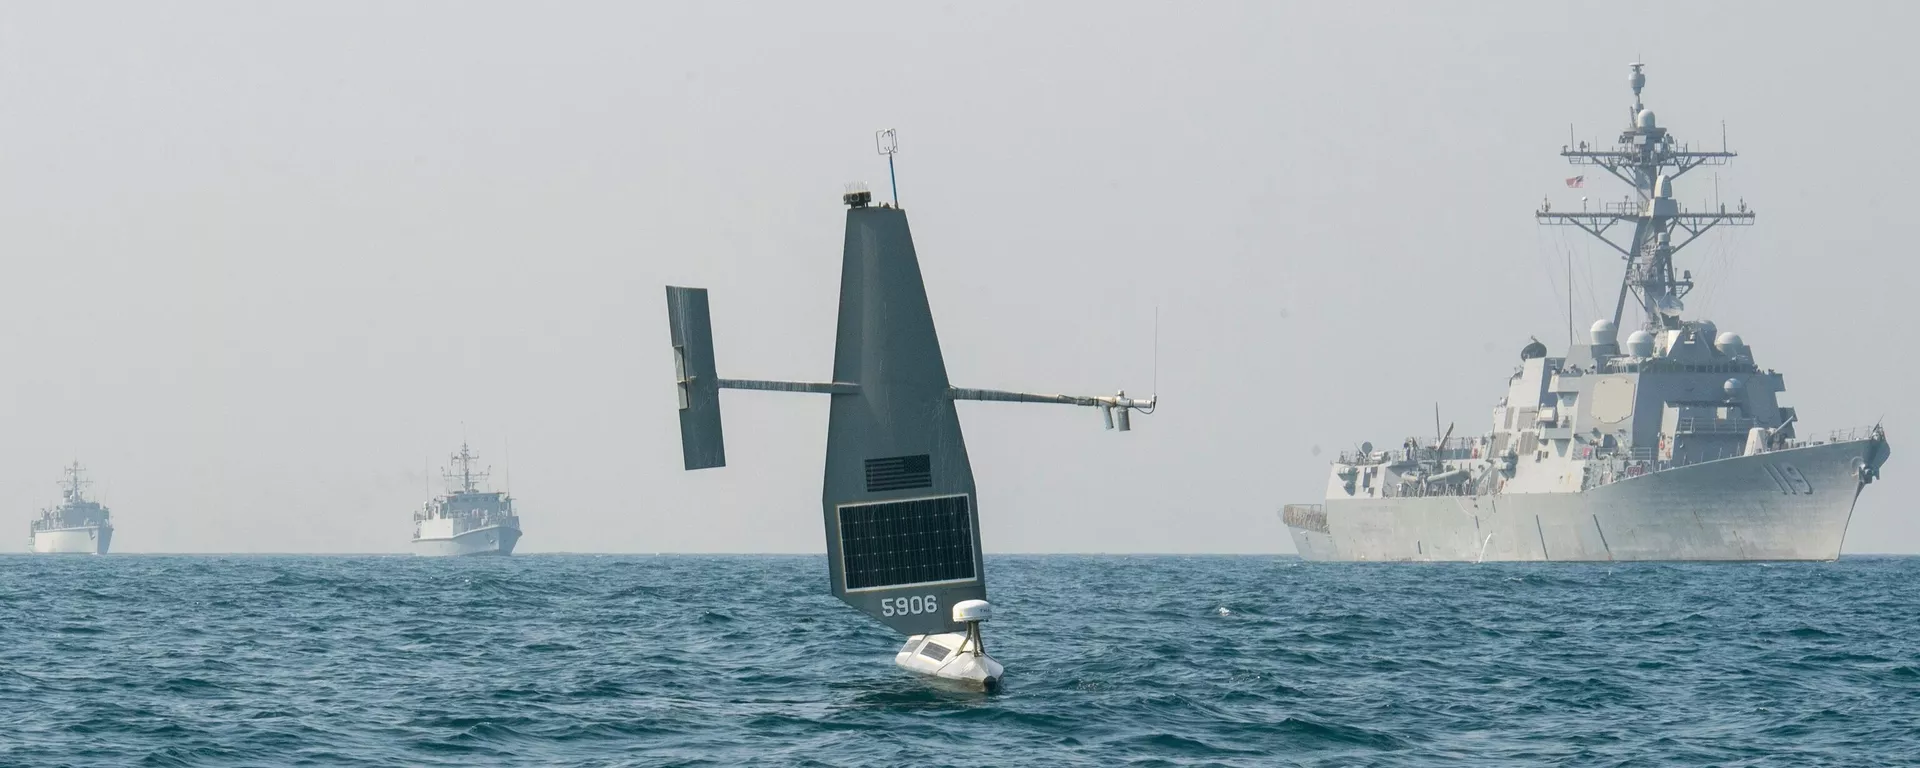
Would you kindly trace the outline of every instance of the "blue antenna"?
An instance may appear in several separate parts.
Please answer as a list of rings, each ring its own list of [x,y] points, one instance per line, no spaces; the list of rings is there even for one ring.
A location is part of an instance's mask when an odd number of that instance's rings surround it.
[[[893,206],[897,209],[899,205],[897,185],[897,177],[894,170],[894,161],[893,157],[897,152],[897,133],[895,129],[890,128],[876,132],[876,145],[878,153],[887,157],[889,165],[889,173],[892,190]]]

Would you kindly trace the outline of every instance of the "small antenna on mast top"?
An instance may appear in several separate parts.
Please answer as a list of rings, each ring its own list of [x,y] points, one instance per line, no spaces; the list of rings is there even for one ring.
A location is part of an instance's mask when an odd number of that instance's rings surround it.
[[[890,182],[892,190],[893,205],[896,209],[900,207],[897,188],[897,177],[895,173],[893,156],[897,153],[897,133],[895,129],[890,128],[881,130],[876,132],[876,145],[878,153],[888,158]]]

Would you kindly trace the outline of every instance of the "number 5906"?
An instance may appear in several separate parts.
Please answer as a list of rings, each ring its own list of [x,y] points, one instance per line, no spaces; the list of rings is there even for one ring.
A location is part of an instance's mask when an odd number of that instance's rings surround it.
[[[914,615],[938,612],[937,596],[933,595],[921,596],[899,597],[881,600],[882,615],[888,617]]]

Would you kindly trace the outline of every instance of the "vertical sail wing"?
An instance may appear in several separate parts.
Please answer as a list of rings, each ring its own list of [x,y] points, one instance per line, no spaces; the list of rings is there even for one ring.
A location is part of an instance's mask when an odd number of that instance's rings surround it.
[[[836,382],[858,382],[858,390],[832,396],[823,493],[823,508],[832,590],[837,597],[906,635],[958,631],[949,608],[962,600],[986,597],[974,482],[905,212],[891,207],[856,207],[848,209],[833,377]]]

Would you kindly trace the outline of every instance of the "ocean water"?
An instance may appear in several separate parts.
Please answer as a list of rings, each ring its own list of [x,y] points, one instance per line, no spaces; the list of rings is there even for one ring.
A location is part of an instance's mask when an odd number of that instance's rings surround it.
[[[1009,669],[1004,691],[991,696],[942,690],[890,666],[899,638],[825,595],[823,557],[545,556],[463,560],[363,557],[118,556],[0,558],[0,766],[111,766],[1194,765],[1602,765],[1916,765],[1920,751],[1920,558],[1849,558],[1826,564],[1313,564],[1286,557],[1003,556],[987,560],[995,611],[987,646]]]

